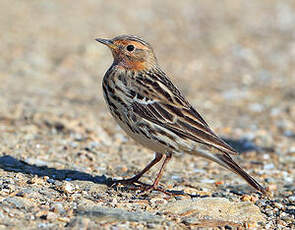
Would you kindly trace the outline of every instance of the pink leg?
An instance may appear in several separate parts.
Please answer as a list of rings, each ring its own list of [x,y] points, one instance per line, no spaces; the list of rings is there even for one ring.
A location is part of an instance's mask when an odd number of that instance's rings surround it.
[[[162,189],[158,188],[158,186],[159,182],[168,163],[172,157],[172,154],[171,153],[167,153],[164,161],[157,176],[152,185],[145,189],[145,191],[157,190],[165,193],[170,195],[170,194],[166,192]]]
[[[155,157],[141,172],[134,176],[130,178],[126,179],[119,180],[113,181],[113,184],[118,184],[116,183],[125,184],[132,184],[139,181],[138,180],[143,176],[144,172],[145,173],[152,167],[157,163],[163,158],[163,154],[161,153],[155,153]],[[166,162],[166,159],[165,160]],[[162,166],[163,168],[163,165]],[[161,169],[162,171],[162,168]]]

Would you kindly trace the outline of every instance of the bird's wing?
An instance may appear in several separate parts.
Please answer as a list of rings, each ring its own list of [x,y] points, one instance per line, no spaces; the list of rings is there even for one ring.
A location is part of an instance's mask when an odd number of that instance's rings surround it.
[[[178,90],[164,73],[159,70],[152,73],[148,73],[142,78],[137,78],[135,82],[133,82],[133,88],[138,89],[137,96],[131,105],[133,112],[142,118],[169,130],[181,137],[187,139],[213,147],[219,150],[219,151],[235,155],[239,153],[226,143],[213,132],[205,121],[201,116],[189,103],[185,98],[182,93]]]
[[[217,149],[222,152],[233,154],[238,154],[232,147],[227,144],[220,138],[204,123],[197,117],[201,116],[192,108],[191,109],[183,108],[179,108],[174,106],[170,104],[162,104],[158,102],[151,103],[147,104],[136,102],[135,101],[132,105],[133,112],[142,118],[160,126],[176,134],[181,138],[187,139],[203,144],[213,147]]]

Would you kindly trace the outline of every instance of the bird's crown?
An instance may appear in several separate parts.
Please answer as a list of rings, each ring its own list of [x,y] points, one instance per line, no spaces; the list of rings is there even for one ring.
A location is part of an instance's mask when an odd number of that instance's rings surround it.
[[[106,45],[111,49],[114,59],[114,64],[119,65],[127,69],[138,70],[149,68],[157,64],[157,61],[152,48],[150,44],[139,37],[132,35],[121,35],[111,39],[104,39],[98,38],[97,41]]]

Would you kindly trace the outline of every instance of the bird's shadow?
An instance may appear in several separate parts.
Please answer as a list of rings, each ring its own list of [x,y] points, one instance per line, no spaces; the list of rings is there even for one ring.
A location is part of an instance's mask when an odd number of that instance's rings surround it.
[[[89,181],[98,184],[102,184],[113,188],[117,190],[116,180],[111,178],[104,175],[100,176],[93,176],[87,173],[75,170],[63,169],[61,170],[44,166],[39,166],[27,163],[27,162],[17,159],[9,155],[5,155],[0,157],[0,168],[6,171],[26,174],[32,176],[37,176],[42,177],[47,176],[51,179],[61,181],[72,181],[76,180],[81,181]],[[174,190],[164,191],[164,189],[160,189],[157,191],[161,191],[167,194],[179,195],[183,195],[185,193],[182,191],[176,191]],[[124,187],[119,190],[125,191],[130,190],[139,190],[143,186],[131,185],[131,187]],[[144,185],[147,187],[150,185],[146,184]]]
[[[66,180],[71,181],[77,180],[80,181],[89,181],[97,184],[101,184],[106,185],[110,187],[113,186],[115,180],[111,178],[104,175],[98,176],[94,176],[90,174],[76,170],[51,168],[46,166],[39,166],[27,163],[27,162],[17,159],[9,155],[4,155],[0,157],[0,168],[6,171],[26,174],[31,176],[35,175],[41,177],[48,176],[50,179],[62,181]],[[243,153],[254,150],[258,151],[261,149],[253,143],[245,139],[237,140],[232,139],[228,139],[222,138],[229,144],[240,152]],[[184,191],[177,191],[173,190],[168,192],[172,193],[175,195],[184,195]],[[186,194],[192,196],[194,195]]]
[[[71,180],[90,181],[99,184],[103,184],[108,185],[109,181],[113,179],[108,178],[104,175],[100,176],[93,176],[87,173],[78,171],[77,170],[61,169],[63,170],[48,167],[46,166],[38,166],[27,163],[21,160],[19,160],[9,155],[5,155],[0,157],[0,168],[1,168],[6,171],[21,173],[31,175],[36,175],[40,177],[48,176],[51,179],[63,181],[64,180]]]
[[[253,142],[250,140],[246,138],[238,139],[234,139],[222,137],[223,140],[235,149],[240,153],[244,153],[252,151],[261,151],[262,149],[262,148],[258,146]]]

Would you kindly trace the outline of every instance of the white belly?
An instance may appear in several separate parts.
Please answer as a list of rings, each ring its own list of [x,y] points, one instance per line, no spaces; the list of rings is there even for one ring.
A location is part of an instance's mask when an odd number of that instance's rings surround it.
[[[164,145],[160,143],[156,140],[151,137],[150,139],[142,134],[139,134],[132,131],[130,129],[125,123],[120,120],[116,119],[117,122],[122,129],[133,139],[138,143],[151,150],[155,152],[163,153],[167,153],[165,152],[169,151],[169,147]]]

